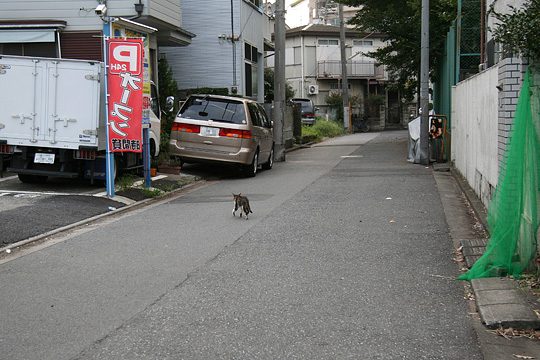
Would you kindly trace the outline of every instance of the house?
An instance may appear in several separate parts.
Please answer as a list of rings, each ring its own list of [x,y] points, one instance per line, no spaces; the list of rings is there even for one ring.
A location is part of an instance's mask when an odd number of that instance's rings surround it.
[[[144,36],[147,56],[145,60],[148,76],[157,82],[157,57],[159,46],[176,46],[180,47],[188,45],[194,35],[182,28],[182,15],[180,1],[164,0],[140,0],[136,2],[129,0],[112,1],[102,0],[63,1],[53,2],[45,0],[0,0],[0,54],[66,58],[103,61],[103,36]]]
[[[182,5],[184,25],[197,35],[188,48],[172,47],[166,47],[161,50],[162,56],[166,57],[180,89],[190,89],[206,87],[227,89],[231,94],[236,94],[256,99],[260,102],[264,102],[264,66],[265,52],[273,49],[271,41],[271,34],[273,30],[273,23],[265,11],[262,0],[238,0],[226,1],[204,0],[184,0]]]
[[[285,4],[287,13],[286,16],[286,22],[289,27],[292,28],[310,24],[321,24],[339,26],[339,18],[338,3],[333,0],[286,0]],[[345,22],[352,18],[356,13],[359,7],[344,6],[343,9],[344,18]]]
[[[316,24],[302,26],[286,30],[286,78],[288,83],[295,91],[295,97],[310,98],[319,109],[319,115],[328,114],[330,110],[327,101],[329,95],[341,92],[341,64],[340,39],[340,28],[332,25]],[[353,114],[360,116],[367,114],[370,118],[370,126],[374,129],[382,129],[392,127],[403,127],[403,120],[401,115],[401,106],[398,92],[387,89],[388,75],[383,66],[379,66],[374,60],[365,54],[383,45],[383,34],[373,33],[365,34],[349,28],[346,31],[346,51],[349,94],[353,102]],[[269,58],[269,66],[273,66],[272,58]]]

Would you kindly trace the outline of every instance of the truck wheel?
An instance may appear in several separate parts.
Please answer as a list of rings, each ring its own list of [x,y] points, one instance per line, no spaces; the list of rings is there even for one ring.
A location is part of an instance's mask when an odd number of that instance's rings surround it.
[[[46,182],[48,177],[46,176],[34,175],[22,174],[18,174],[18,177],[21,182],[26,183],[39,184],[44,183]]]

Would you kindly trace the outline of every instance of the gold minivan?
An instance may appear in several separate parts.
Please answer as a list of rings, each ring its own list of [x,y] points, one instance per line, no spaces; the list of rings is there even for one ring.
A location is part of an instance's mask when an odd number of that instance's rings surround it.
[[[182,163],[216,162],[240,165],[246,176],[252,177],[256,175],[259,165],[264,169],[272,169],[274,154],[273,126],[263,107],[253,100],[235,97],[212,95],[192,95],[186,101],[181,108],[172,125],[169,148],[171,155],[180,159]]]

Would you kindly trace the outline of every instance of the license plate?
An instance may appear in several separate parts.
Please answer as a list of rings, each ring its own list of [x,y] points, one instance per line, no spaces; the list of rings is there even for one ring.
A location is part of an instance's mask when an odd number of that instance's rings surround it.
[[[200,135],[204,136],[213,137],[217,137],[219,133],[219,129],[218,128],[208,127],[201,126],[200,133]]]
[[[36,153],[34,159],[34,163],[53,164],[54,164],[55,156],[55,154],[43,153]]]

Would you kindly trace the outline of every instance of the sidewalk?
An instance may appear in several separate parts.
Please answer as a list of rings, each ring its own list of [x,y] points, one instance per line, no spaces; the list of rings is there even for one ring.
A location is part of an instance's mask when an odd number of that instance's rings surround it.
[[[465,289],[470,289],[471,311],[478,311],[475,317],[477,334],[486,360],[499,360],[517,358],[516,355],[540,359],[540,341],[518,336],[530,334],[530,329],[536,329],[540,328],[540,322],[535,310],[540,308],[537,302],[530,298],[529,294],[518,287],[517,282],[508,278],[491,278],[487,279],[476,279],[469,283],[464,282]],[[462,267],[466,269],[465,265],[470,266],[483,252],[488,236],[484,229],[486,225],[486,211],[479,199],[475,195],[473,190],[457,175],[447,172],[440,172],[434,171],[434,175],[437,183],[453,241],[456,249],[462,248],[464,260]],[[501,327],[514,329],[505,331],[500,329]],[[456,259],[461,260],[460,255],[456,253]],[[520,329],[528,330],[519,332]]]

